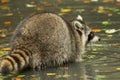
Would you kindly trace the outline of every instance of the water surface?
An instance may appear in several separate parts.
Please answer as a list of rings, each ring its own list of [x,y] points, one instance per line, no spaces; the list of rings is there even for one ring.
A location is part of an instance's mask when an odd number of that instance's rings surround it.
[[[91,2],[95,0],[46,0],[13,0],[1,0],[0,5],[0,54],[4,54],[8,52],[5,50],[1,50],[4,48],[8,48],[9,46],[10,39],[12,35],[14,30],[20,21],[24,19],[26,17],[34,12],[39,11],[47,11],[54,12],[64,17],[65,19],[70,20],[74,18],[76,14],[81,14],[84,18],[88,25],[95,31],[97,35],[101,37],[101,41],[95,44],[89,44],[86,49],[86,51],[84,57],[84,62],[80,63],[76,63],[68,64],[65,65],[60,67],[47,69],[39,71],[29,70],[23,71],[25,72],[20,73],[20,75],[11,75],[3,77],[1,76],[0,78],[6,80],[57,80],[120,80],[120,51],[120,31],[116,31],[120,28],[120,7],[119,3],[114,0],[96,0],[97,1],[95,2]],[[116,32],[112,31],[110,30],[115,30]],[[69,11],[64,11],[67,10]]]

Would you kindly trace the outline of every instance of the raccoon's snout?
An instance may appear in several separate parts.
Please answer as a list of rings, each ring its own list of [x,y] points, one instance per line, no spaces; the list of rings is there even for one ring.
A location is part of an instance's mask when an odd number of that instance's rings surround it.
[[[101,40],[100,37],[96,36],[95,35],[91,41],[92,42],[96,42]]]
[[[88,42],[96,42],[102,40],[99,38],[101,37],[95,36],[93,32],[89,32],[91,33],[88,35]]]

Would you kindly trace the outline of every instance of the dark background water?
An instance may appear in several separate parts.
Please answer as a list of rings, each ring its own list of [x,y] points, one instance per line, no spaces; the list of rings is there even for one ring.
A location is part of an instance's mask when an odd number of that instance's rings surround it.
[[[0,51],[1,55],[4,52],[4,54],[8,51],[2,51],[3,48],[9,47],[9,43],[14,30],[20,21],[24,19],[26,17],[37,11],[41,12],[44,11],[48,11],[56,13],[64,17],[65,19],[70,20],[74,18],[77,14],[81,14],[87,23],[96,33],[96,35],[100,36],[102,40],[99,42],[95,44],[89,44],[86,49],[86,51],[84,57],[84,62],[80,63],[67,64],[67,65],[56,68],[52,68],[40,71],[27,70],[20,74],[15,76],[11,75],[4,77],[1,76],[0,78],[5,80],[56,80],[120,80],[120,31],[116,31],[120,29],[120,3],[116,0],[23,0],[0,0]],[[111,30],[115,30],[116,32],[111,33]]]

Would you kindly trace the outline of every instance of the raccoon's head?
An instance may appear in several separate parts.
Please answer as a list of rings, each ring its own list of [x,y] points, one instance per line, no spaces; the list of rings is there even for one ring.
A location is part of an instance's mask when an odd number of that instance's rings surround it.
[[[85,45],[89,43],[89,42],[93,42],[100,41],[100,37],[96,36],[95,35],[93,31],[92,33],[90,26],[89,28],[85,22],[84,22],[83,18],[79,15],[75,18],[77,19],[74,19],[72,23],[73,23],[74,28],[78,33],[79,34],[81,39],[82,39],[83,44],[85,44]]]

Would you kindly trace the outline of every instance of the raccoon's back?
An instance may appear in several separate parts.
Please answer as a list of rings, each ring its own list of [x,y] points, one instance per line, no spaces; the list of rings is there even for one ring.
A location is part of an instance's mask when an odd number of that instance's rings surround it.
[[[64,61],[69,60],[70,57],[72,53],[71,48],[72,48],[71,43],[72,42],[71,35],[69,28],[67,24],[62,18],[55,14],[49,13],[43,13],[45,14],[41,14],[35,15],[20,23],[20,24],[16,30],[16,34],[14,36],[13,41],[12,39],[13,48],[18,47],[22,47],[22,46],[29,49],[33,55],[32,57],[33,59],[34,57],[33,62],[35,65],[39,63],[41,59],[39,58],[42,57],[42,60],[47,63],[51,61],[62,61],[56,63],[60,63]]]
[[[16,38],[19,38],[21,41],[21,37],[23,39],[23,37],[26,38],[31,39],[31,41],[37,43],[35,42],[40,43],[38,42],[45,43],[52,43],[50,42],[54,43],[54,41],[59,43],[59,42],[69,38],[70,34],[69,36],[69,32],[68,27],[66,23],[62,18],[55,14],[49,13],[43,13],[45,14],[41,14],[35,15],[31,17],[26,20],[26,19],[22,22],[21,22],[16,30],[13,40],[18,41],[20,41]],[[24,41],[28,41],[26,40],[24,40]]]

